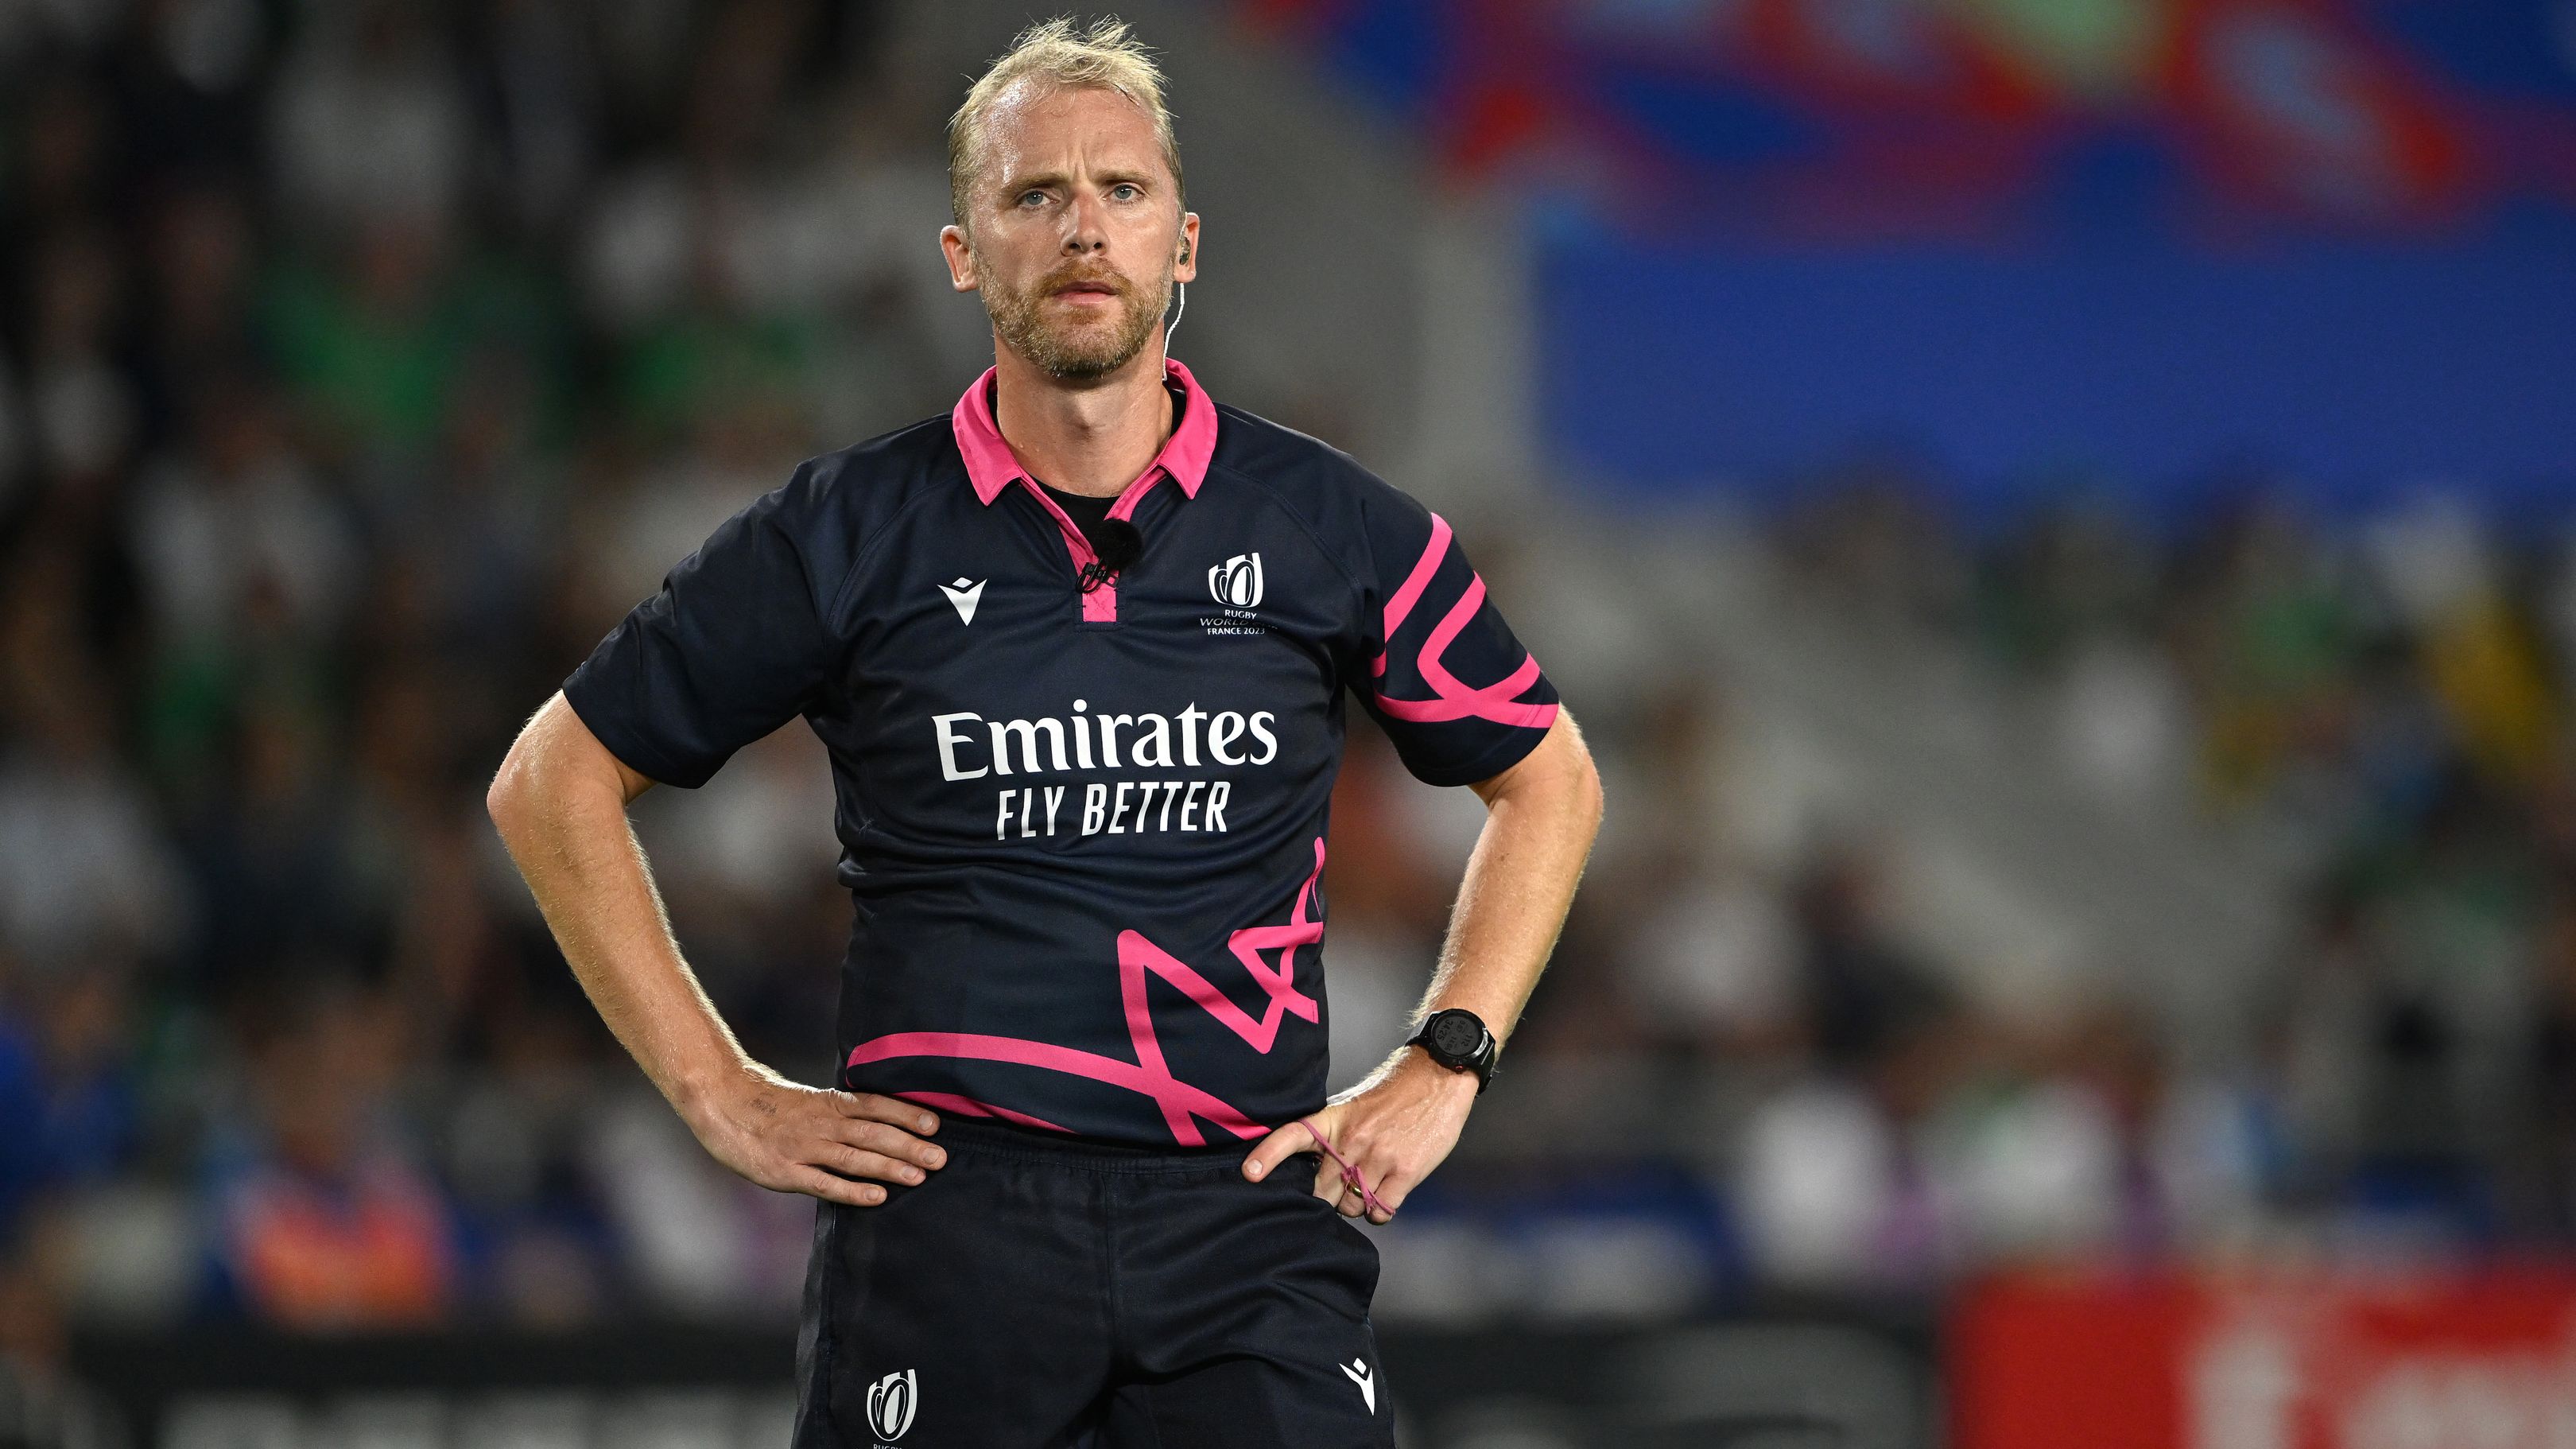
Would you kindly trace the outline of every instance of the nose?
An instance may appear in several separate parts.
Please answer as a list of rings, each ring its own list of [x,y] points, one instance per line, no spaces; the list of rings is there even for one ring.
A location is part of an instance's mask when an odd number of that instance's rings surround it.
[[[1104,251],[1108,240],[1104,213],[1098,200],[1089,194],[1078,195],[1068,212],[1069,225],[1062,249],[1067,255],[1075,256]]]

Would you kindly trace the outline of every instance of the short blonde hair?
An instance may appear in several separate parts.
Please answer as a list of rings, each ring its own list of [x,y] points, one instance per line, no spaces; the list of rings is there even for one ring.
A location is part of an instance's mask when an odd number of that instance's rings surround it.
[[[1181,163],[1170,114],[1163,97],[1163,74],[1146,47],[1132,36],[1126,23],[1111,16],[1098,19],[1084,32],[1067,15],[1029,26],[974,84],[948,124],[948,157],[953,219],[971,233],[968,220],[973,189],[981,179],[979,168],[987,114],[1013,83],[1032,77],[1053,88],[1087,88],[1113,91],[1135,104],[1148,116],[1174,184],[1176,207],[1184,205]]]

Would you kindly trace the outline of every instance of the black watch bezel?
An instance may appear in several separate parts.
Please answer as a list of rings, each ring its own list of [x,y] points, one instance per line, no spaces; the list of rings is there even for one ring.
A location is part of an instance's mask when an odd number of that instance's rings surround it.
[[[1478,1077],[1478,1096],[1484,1092],[1496,1070],[1497,1043],[1493,1034],[1479,1016],[1465,1009],[1451,1008],[1435,1012],[1425,1019],[1421,1029],[1406,1041],[1406,1045],[1420,1045],[1434,1061],[1453,1071],[1472,1072]],[[1477,1045],[1463,1056],[1443,1048],[1437,1041],[1438,1028],[1450,1020],[1461,1020],[1472,1025],[1478,1034]]]

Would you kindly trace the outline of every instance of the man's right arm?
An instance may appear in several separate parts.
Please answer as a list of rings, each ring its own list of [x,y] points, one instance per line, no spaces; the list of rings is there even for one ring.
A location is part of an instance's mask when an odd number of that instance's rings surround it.
[[[487,794],[487,808],[569,964],[600,1015],[711,1153],[733,1171],[762,1186],[864,1207],[884,1200],[884,1188],[855,1179],[916,1183],[946,1160],[944,1151],[914,1135],[935,1132],[937,1116],[900,1098],[806,1087],[746,1056],[682,957],[625,806],[653,784],[601,744],[559,691],[534,715],[507,754]]]

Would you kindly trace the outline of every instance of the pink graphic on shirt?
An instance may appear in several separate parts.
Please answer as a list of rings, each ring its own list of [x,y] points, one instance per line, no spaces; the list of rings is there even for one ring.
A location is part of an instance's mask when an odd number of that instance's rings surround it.
[[[1502,681],[1482,688],[1466,685],[1447,670],[1442,662],[1448,649],[1479,609],[1487,593],[1480,575],[1472,573],[1467,587],[1427,639],[1416,661],[1417,670],[1438,697],[1431,700],[1405,700],[1378,693],[1378,703],[1389,715],[1412,722],[1438,722],[1474,717],[1512,726],[1546,728],[1559,712],[1557,703],[1519,704],[1513,699],[1538,679],[1540,670],[1533,655],[1525,654],[1522,664]],[[1432,530],[1424,552],[1386,607],[1383,634],[1390,643],[1421,598],[1449,549],[1453,533],[1444,518],[1432,513]],[[1372,674],[1384,676],[1388,657],[1383,649],[1373,662]]]
[[[1189,1112],[1219,1123],[1243,1138],[1257,1136],[1267,1131],[1214,1095],[1173,1078],[1167,1070],[1157,1072],[1105,1055],[1018,1038],[987,1034],[925,1031],[888,1034],[860,1045],[850,1054],[849,1067],[898,1057],[941,1056],[1009,1062],[1046,1068],[1113,1084],[1155,1098],[1158,1103],[1176,1103]],[[1194,1134],[1184,1141],[1197,1146],[1201,1139]]]
[[[1442,516],[1431,513],[1432,529],[1424,551],[1395,595],[1388,601],[1384,613],[1384,637],[1390,641],[1420,599],[1445,556],[1453,537],[1451,528]],[[1386,665],[1386,654],[1382,649],[1374,663],[1373,673],[1383,676]]]
[[[948,1056],[1033,1065],[1109,1083],[1152,1098],[1179,1144],[1198,1147],[1206,1141],[1195,1119],[1204,1119],[1247,1141],[1270,1131],[1218,1097],[1175,1077],[1164,1058],[1147,997],[1148,974],[1167,980],[1264,1056],[1273,1050],[1283,1015],[1291,1013],[1310,1023],[1320,1023],[1320,1004],[1293,984],[1295,948],[1320,943],[1325,925],[1311,915],[1313,894],[1325,862],[1325,841],[1314,841],[1314,869],[1299,889],[1289,923],[1231,931],[1228,947],[1269,998],[1260,1019],[1255,1019],[1200,973],[1131,929],[1117,937],[1120,994],[1136,1060],[1131,1062],[1064,1046],[999,1035],[946,1032],[896,1032],[859,1044],[849,1055],[847,1067],[906,1056]],[[897,1093],[934,1106],[927,1098],[938,1096],[992,1112],[1011,1116],[995,1106],[951,1093]],[[1276,968],[1262,959],[1263,951],[1278,951]]]
[[[1121,991],[1132,1042],[1145,1068],[1168,1076],[1147,998],[1146,977],[1149,972],[1180,988],[1196,1003],[1265,1056],[1272,1050],[1283,1013],[1293,1012],[1311,1024],[1319,1020],[1319,1004],[1293,986],[1294,948],[1321,941],[1324,925],[1308,918],[1311,895],[1324,863],[1325,845],[1320,837],[1315,842],[1316,869],[1301,888],[1288,925],[1251,928],[1231,932],[1228,946],[1270,998],[1258,1022],[1197,971],[1160,949],[1138,931],[1123,931],[1118,938]],[[1176,1139],[1186,1145],[1200,1145],[1196,1125],[1169,1099],[1157,1099]],[[1260,950],[1279,950],[1279,965],[1274,970],[1261,960]]]
[[[924,1106],[968,1116],[994,1117],[1028,1126],[1063,1132],[1072,1130],[1036,1116],[981,1101],[961,1094],[922,1090],[906,1090],[890,1094]]]

